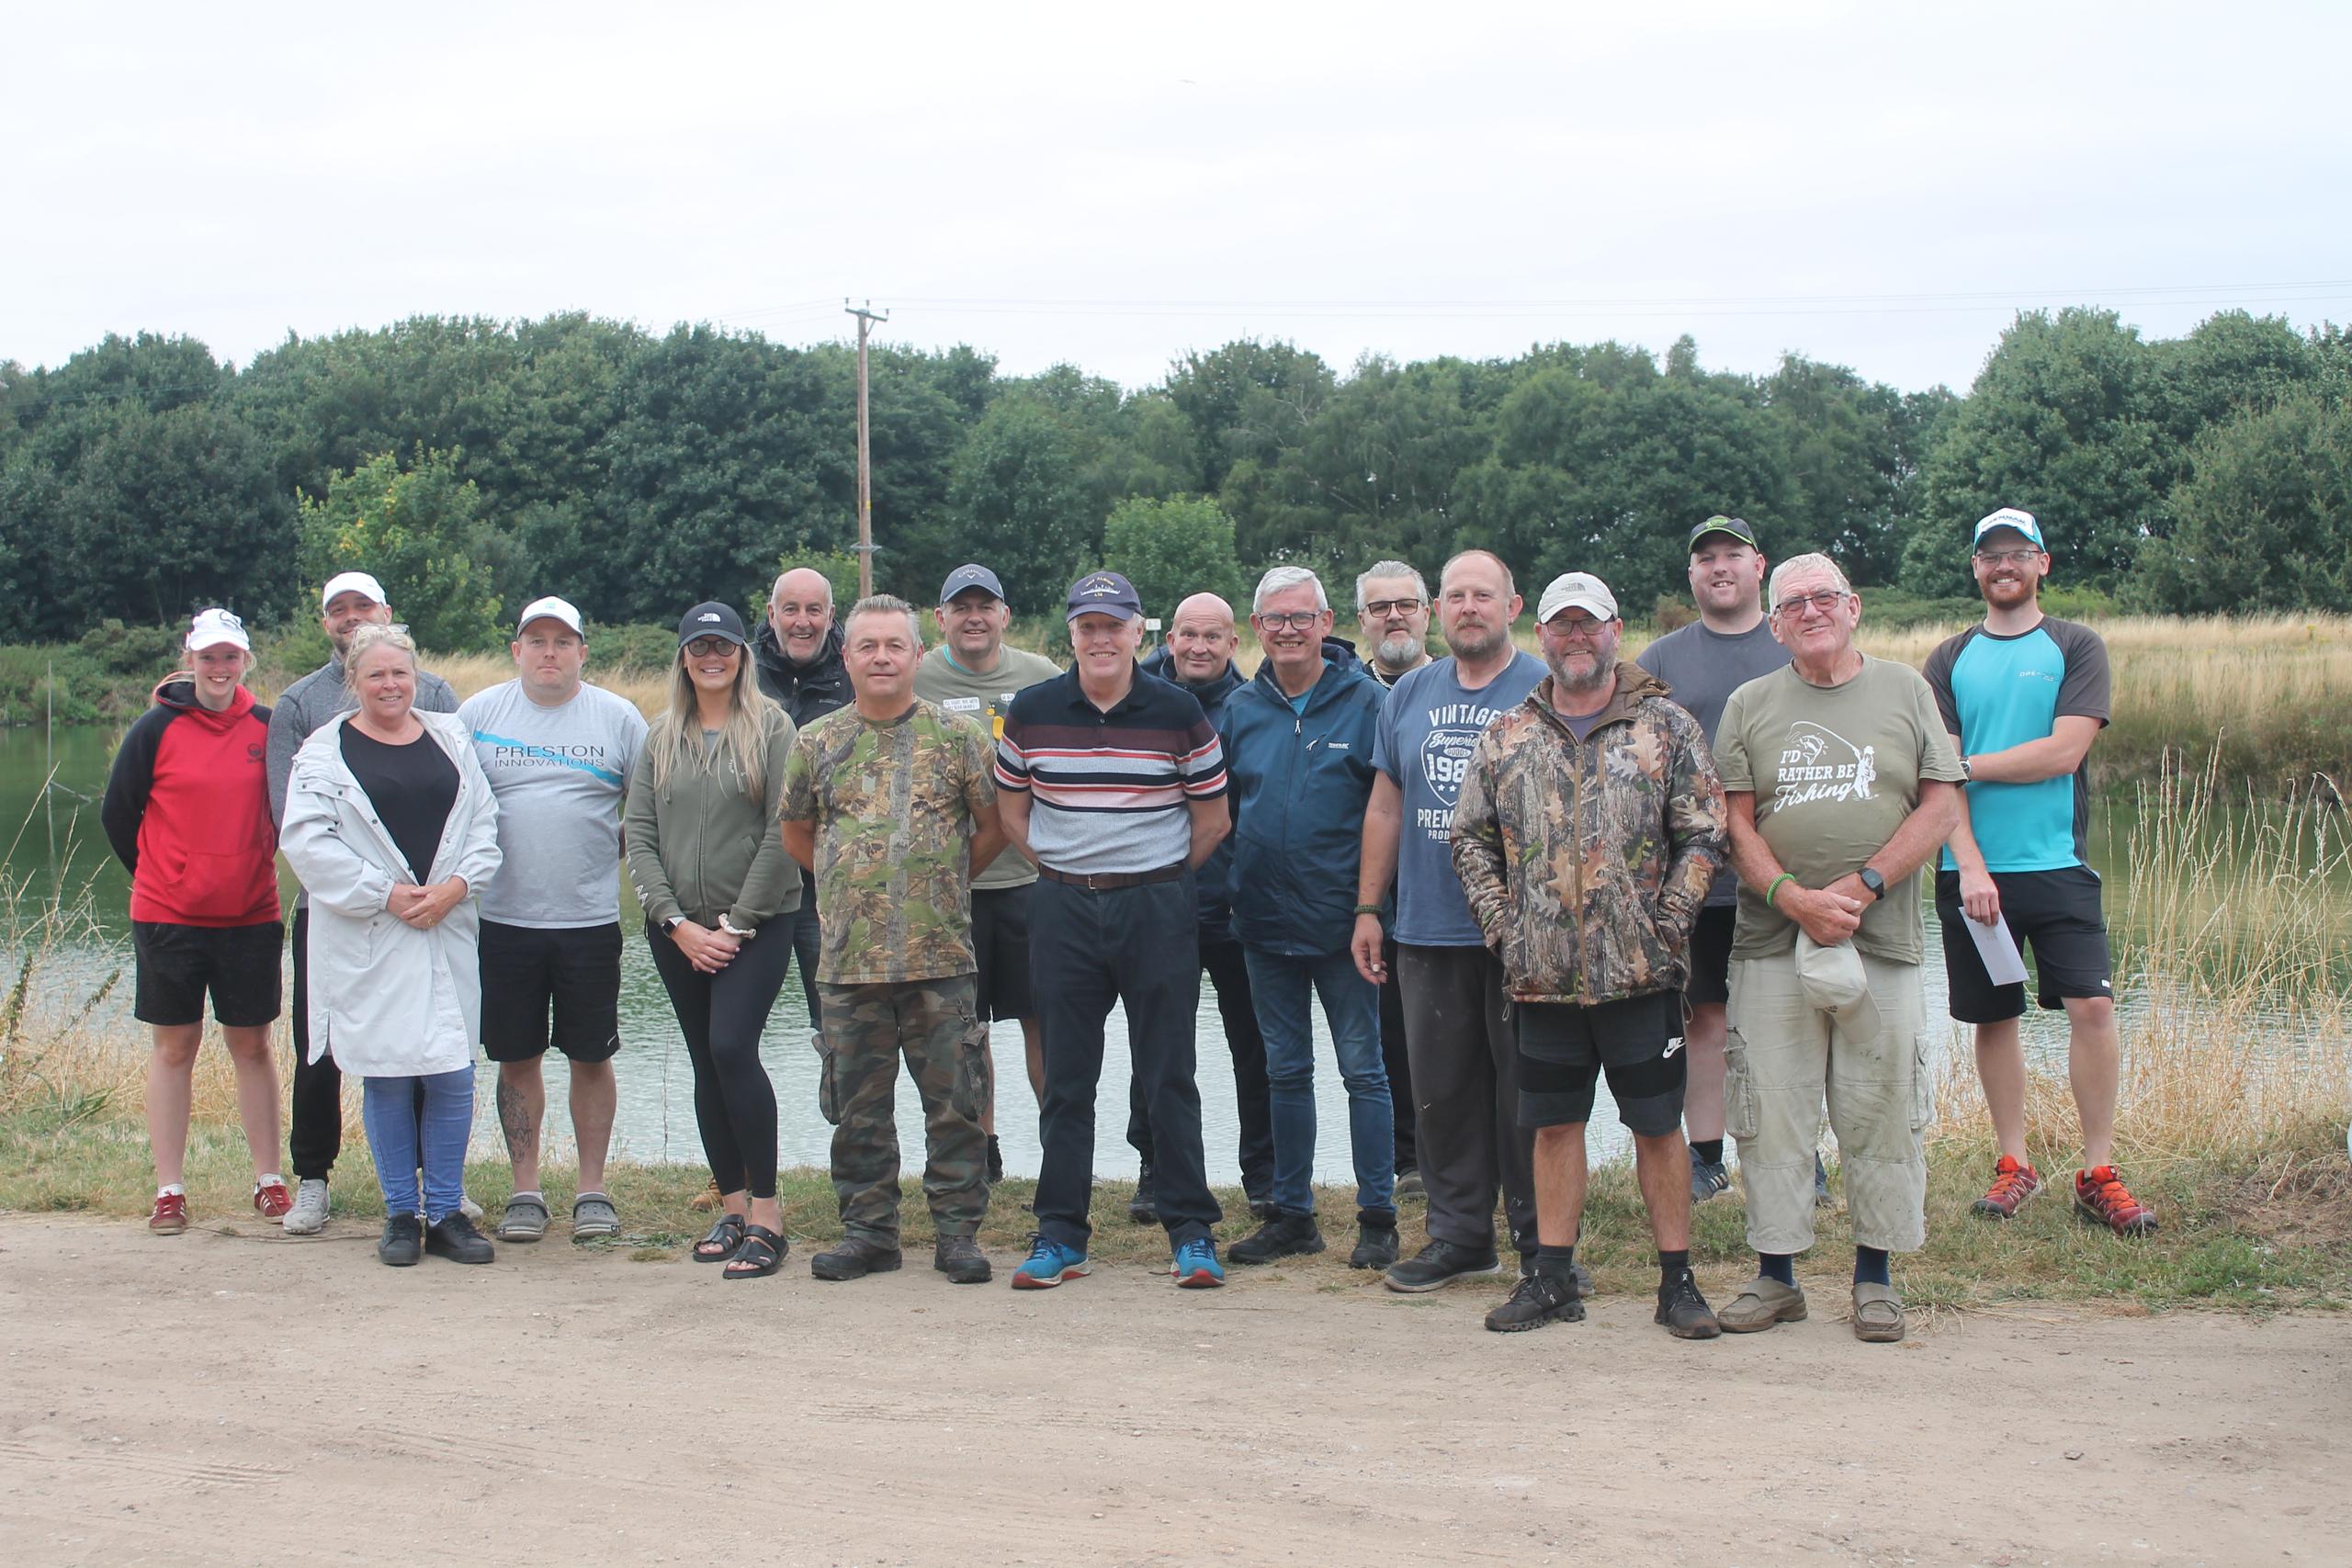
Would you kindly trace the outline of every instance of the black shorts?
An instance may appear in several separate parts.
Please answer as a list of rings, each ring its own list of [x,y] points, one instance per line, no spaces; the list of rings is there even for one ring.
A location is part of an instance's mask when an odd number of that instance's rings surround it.
[[[972,890],[971,898],[971,929],[977,965],[976,1015],[980,1021],[1023,1020],[1037,1016],[1032,999],[1029,954],[1029,904],[1035,883],[1012,887]]]
[[[2103,915],[2100,879],[2086,866],[2039,872],[1992,873],[2003,915],[2022,953],[2030,946],[2040,1007],[2058,1010],[2066,998],[2112,998],[2112,961]],[[2025,984],[1994,987],[1966,928],[1957,871],[1939,871],[1935,896],[1949,984],[1951,1017],[1964,1023],[1989,1023],[2018,1018],[2025,1012]]]
[[[1682,995],[1686,1007],[1727,1004],[1727,975],[1737,912],[1736,906],[1726,905],[1703,908],[1694,926],[1688,948],[1690,972]]]
[[[482,919],[478,942],[482,990],[481,1026],[485,1054],[493,1063],[521,1062],[539,1058],[552,1044],[572,1061],[593,1063],[609,1060],[618,1049],[617,1020],[622,941],[619,922],[590,928],[546,929],[512,926]]]
[[[262,925],[207,927],[175,923],[133,921],[136,974],[134,1017],[150,1025],[180,1026],[203,1022],[206,994],[209,990],[214,1018],[223,1027],[260,1027],[273,1022],[281,1012],[281,958],[286,929],[274,919]]]
[[[1510,1005],[1518,1038],[1519,1124],[1532,1129],[1589,1121],[1597,1080],[1604,1069],[1626,1128],[1639,1136],[1658,1136],[1680,1126],[1686,1070],[1681,995],[1666,991],[1593,1006],[1515,1002]]]

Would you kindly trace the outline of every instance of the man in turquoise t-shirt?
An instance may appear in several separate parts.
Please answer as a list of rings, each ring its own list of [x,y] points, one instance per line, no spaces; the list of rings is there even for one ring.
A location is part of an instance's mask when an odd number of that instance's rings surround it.
[[[2098,874],[2087,865],[2088,751],[2109,716],[2110,671],[2103,642],[2089,627],[2043,615],[2038,592],[2051,564],[2038,520],[2026,512],[2004,507],[1976,524],[1972,570],[1988,609],[1984,621],[1939,645],[1923,671],[1967,776],[1962,814],[1940,863],[1936,893],[1954,1020],[1974,1025],[1976,1060],[1999,1146],[1994,1183],[1973,1208],[1989,1218],[2010,1218],[2041,1187],[2025,1140],[2025,1063],[2018,1021],[2026,1009],[2024,984],[1995,985],[1966,922],[1991,928],[2003,919],[2020,952],[2031,945],[2041,1008],[2065,1008],[2070,1026],[2070,1077],[2082,1125],[2084,1167],[2075,1174],[2075,1202],[2084,1217],[2125,1235],[2154,1231],[2157,1220],[2124,1186],[2110,1162],[2120,1067],[2110,961]]]

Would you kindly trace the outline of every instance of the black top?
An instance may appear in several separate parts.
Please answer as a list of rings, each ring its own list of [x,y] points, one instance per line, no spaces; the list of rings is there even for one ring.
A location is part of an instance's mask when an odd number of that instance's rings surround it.
[[[347,722],[341,728],[342,757],[369,797],[384,825],[411,868],[411,882],[422,886],[430,874],[440,839],[459,791],[459,772],[441,746],[422,731],[413,741],[390,745],[368,736]]]

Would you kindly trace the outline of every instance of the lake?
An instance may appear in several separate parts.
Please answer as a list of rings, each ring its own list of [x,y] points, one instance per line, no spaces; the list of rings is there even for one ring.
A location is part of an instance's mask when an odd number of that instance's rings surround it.
[[[87,894],[107,934],[90,939],[44,972],[51,1010],[74,1010],[118,966],[125,973],[94,1015],[130,1031],[126,874],[106,849],[96,810],[118,735],[107,728],[60,728],[54,740],[55,787],[42,797],[52,753],[41,728],[0,728],[0,829],[12,834],[4,866],[21,900]],[[698,1161],[701,1156],[693,1116],[691,1069],[667,998],[651,964],[634,897],[617,871],[625,905],[621,1051],[616,1062],[620,1098],[614,1154],[646,1161]],[[762,1053],[779,1096],[781,1159],[786,1166],[826,1166],[831,1131],[816,1109],[818,1062],[809,1043],[811,1031],[797,974],[786,986],[765,1033]],[[1206,1160],[1213,1182],[1238,1183],[1236,1112],[1230,1068],[1213,993],[1204,985],[1197,1029]],[[1039,1159],[1035,1107],[1027,1088],[1018,1027],[998,1024],[991,1039],[999,1082],[999,1133],[1009,1172],[1034,1176]],[[1125,1017],[1115,1010],[1109,1022],[1102,1089],[1098,1100],[1097,1172],[1105,1177],[1133,1177],[1137,1160],[1125,1141],[1127,1060]],[[1319,1016],[1317,1181],[1351,1180],[1344,1099]],[[2093,863],[2109,881],[2110,913],[2120,907],[2131,810],[2110,803],[2095,813]],[[569,1147],[563,1058],[549,1054],[550,1155],[563,1158]],[[483,1156],[502,1150],[492,1107],[493,1072],[480,1063],[475,1153]],[[922,1120],[912,1089],[901,1075],[898,1111],[909,1172],[920,1175]],[[2063,1061],[2064,1021],[2033,1010],[2027,1019],[2029,1051]],[[1944,1018],[1945,981],[1930,909],[1926,980],[1930,1019]],[[1626,1146],[1603,1086],[1592,1141],[1604,1155]],[[2126,986],[2119,1000],[2128,1021],[2139,1004]],[[1946,1053],[1962,1043],[1956,1028],[1939,1035]],[[290,910],[295,886],[280,866],[284,896]]]

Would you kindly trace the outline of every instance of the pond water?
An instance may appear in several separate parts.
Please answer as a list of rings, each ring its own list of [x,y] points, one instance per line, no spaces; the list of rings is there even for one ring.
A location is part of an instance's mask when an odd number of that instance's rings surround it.
[[[4,865],[19,912],[46,898],[87,897],[101,928],[43,964],[39,1005],[59,1016],[75,1011],[119,968],[123,974],[94,1014],[130,1032],[126,874],[106,850],[96,810],[118,735],[100,728],[73,728],[46,736],[40,728],[0,728],[0,831],[11,835]],[[640,1160],[698,1161],[690,1066],[665,993],[654,971],[633,897],[617,872],[625,903],[621,1049],[616,1065],[621,1100],[614,1153]],[[763,1055],[779,1095],[781,1159],[786,1166],[825,1166],[831,1131],[817,1111],[817,1060],[809,1045],[810,1027],[797,975],[787,983],[763,1037]],[[1205,1152],[1212,1181],[1238,1183],[1237,1124],[1230,1067],[1213,994],[1204,984],[1197,1027]],[[992,1043],[999,1085],[998,1129],[1009,1172],[1034,1176],[1039,1159],[1035,1105],[1028,1091],[1018,1026],[996,1025]],[[1125,1018],[1115,1010],[1109,1022],[1102,1094],[1098,1098],[1097,1174],[1131,1178],[1137,1160],[1125,1141],[1127,1063]],[[1350,1180],[1344,1097],[1318,1016],[1317,1180]],[[2096,813],[2093,862],[2109,882],[2110,914],[2121,905],[2129,808],[2111,806]],[[570,1144],[562,1057],[549,1055],[550,1155],[562,1158]],[[920,1174],[922,1121],[912,1088],[901,1075],[898,1111],[909,1173]],[[480,1064],[476,1155],[501,1150],[492,1104],[492,1070]],[[2064,1018],[2032,1012],[2026,1022],[2030,1052],[2064,1055]],[[1925,978],[1930,1019],[1944,1018],[1945,985],[1931,909]],[[1604,1088],[1591,1133],[1599,1153],[1613,1153],[1625,1145]],[[288,910],[295,886],[280,864]],[[1956,1030],[1940,1035],[1947,1052],[1960,1043]],[[2135,1004],[2127,989],[2120,1000],[2128,1018]]]

